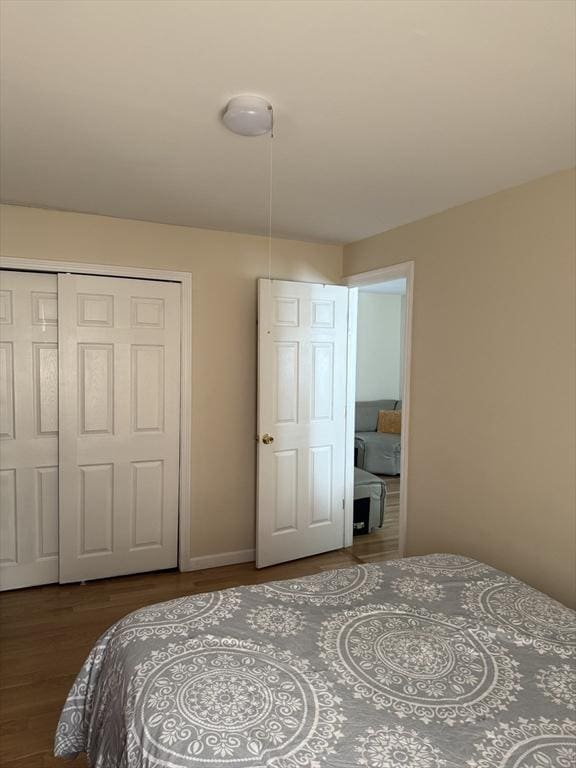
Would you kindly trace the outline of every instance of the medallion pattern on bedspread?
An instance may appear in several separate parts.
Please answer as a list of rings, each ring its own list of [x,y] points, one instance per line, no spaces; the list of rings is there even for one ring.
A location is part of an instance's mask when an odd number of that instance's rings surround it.
[[[518,581],[509,579],[495,579],[476,582],[465,587],[463,595],[463,606],[485,624],[487,620],[511,634],[514,643],[519,646],[532,646],[539,654],[554,653],[565,659],[576,655],[576,614],[559,603]]]
[[[280,636],[285,637],[296,635],[305,627],[306,623],[304,615],[301,611],[296,610],[289,607],[272,605],[260,607],[251,610],[248,614],[246,620],[251,629],[261,634],[268,635],[272,637]]]
[[[541,689],[546,697],[550,698],[554,703],[560,706],[564,706],[569,710],[576,710],[576,668],[567,664],[559,666],[551,666],[542,669],[536,674],[537,687]]]
[[[437,601],[445,597],[445,590],[442,585],[434,583],[433,581],[417,576],[407,576],[399,578],[392,582],[391,586],[395,593],[404,598],[418,600]]]
[[[486,739],[475,747],[480,756],[467,762],[470,768],[572,768],[576,763],[576,723],[570,720],[556,721],[541,718],[534,720],[519,718],[516,722],[501,724],[492,731],[486,733]]]
[[[378,708],[393,712],[400,717],[411,715],[426,723],[438,720],[450,725],[491,716],[507,707],[520,689],[518,664],[492,636],[480,627],[468,626],[466,621],[406,605],[385,604],[364,606],[337,614],[323,625],[320,638],[321,655],[337,673],[341,683],[352,686],[355,696],[367,699]]]
[[[205,636],[178,644],[171,644],[164,650],[153,651],[149,658],[136,669],[128,715],[135,723],[128,736],[129,765],[140,766],[144,749],[136,734],[144,734],[148,768],[168,766],[253,765],[273,765],[279,768],[293,768],[316,765],[317,757],[334,751],[334,745],[342,735],[341,725],[344,720],[339,698],[333,692],[332,685],[305,660],[295,656],[289,651],[228,637]]]
[[[84,750],[93,768],[358,768],[574,768],[576,757],[576,613],[505,574],[468,558],[452,555],[435,555],[323,572],[307,577],[181,598],[135,611],[108,629],[95,644],[66,699],[56,734],[55,754],[69,758]]]
[[[258,585],[251,587],[253,592],[286,601],[304,604],[333,606],[360,600],[365,598],[371,594],[380,586],[383,576],[381,568],[376,565],[361,565],[353,568],[325,571],[303,578]]]
[[[88,726],[86,715],[90,714],[93,710],[96,687],[92,681],[98,677],[106,651],[107,644],[114,631],[112,626],[100,639],[100,640],[92,649],[69,692],[57,727],[56,742],[64,754],[72,754],[80,752],[85,749]]]
[[[200,632],[208,627],[220,624],[223,620],[230,619],[240,607],[241,597],[237,591],[232,589],[223,591],[184,597],[140,609],[128,615],[117,624],[113,642],[124,646],[133,641],[155,637],[159,639],[177,636],[188,636],[191,631]]]
[[[395,565],[402,570],[408,570],[420,575],[437,576],[468,576],[475,575],[482,572],[491,570],[487,565],[463,556],[452,554],[435,554],[419,557],[406,558],[394,561]]]
[[[358,764],[370,768],[445,768],[446,762],[443,758],[439,749],[433,746],[430,741],[413,730],[406,729],[402,726],[386,727],[376,730],[372,728],[367,729],[366,734],[358,738],[358,744],[355,751],[359,753]]]

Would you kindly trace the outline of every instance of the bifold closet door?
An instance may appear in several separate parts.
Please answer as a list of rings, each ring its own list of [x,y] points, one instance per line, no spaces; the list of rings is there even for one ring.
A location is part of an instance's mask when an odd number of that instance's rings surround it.
[[[56,276],[36,273],[1,271],[0,276],[0,588],[6,590],[58,581],[58,381],[57,336],[58,309]]]
[[[60,448],[60,582],[70,582],[173,567],[177,565],[178,541],[180,362],[180,284],[67,274],[58,276],[59,305]]]

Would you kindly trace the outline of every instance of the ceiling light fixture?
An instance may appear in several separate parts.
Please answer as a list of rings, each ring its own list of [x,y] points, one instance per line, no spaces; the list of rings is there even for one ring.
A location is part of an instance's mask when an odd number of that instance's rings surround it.
[[[233,132],[245,136],[257,136],[272,133],[273,121],[273,107],[264,97],[248,94],[243,94],[232,97],[227,104],[222,114],[222,120],[225,126]]]
[[[274,114],[273,108],[270,102],[262,96],[250,94],[239,94],[230,99],[221,113],[221,118],[224,124],[230,131],[243,136],[261,136],[266,134],[270,137],[268,155],[268,252],[268,280],[272,279],[272,203],[273,181],[273,162]]]

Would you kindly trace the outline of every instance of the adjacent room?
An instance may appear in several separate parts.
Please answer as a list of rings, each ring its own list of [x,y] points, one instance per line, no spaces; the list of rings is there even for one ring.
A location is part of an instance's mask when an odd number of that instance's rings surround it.
[[[576,753],[576,0],[0,0],[0,765],[4,768],[525,768],[573,768]]]
[[[405,356],[406,278],[397,278],[385,282],[369,284],[358,288],[357,323],[355,431],[354,446],[355,486],[354,535],[353,553],[361,560],[393,559],[399,556],[402,407],[406,361]]]

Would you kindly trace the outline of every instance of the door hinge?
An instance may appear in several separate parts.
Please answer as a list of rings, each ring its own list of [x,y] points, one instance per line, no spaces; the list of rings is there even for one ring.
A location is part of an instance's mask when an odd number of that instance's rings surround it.
[[[343,498],[342,501],[342,508],[345,509],[345,498]]]

